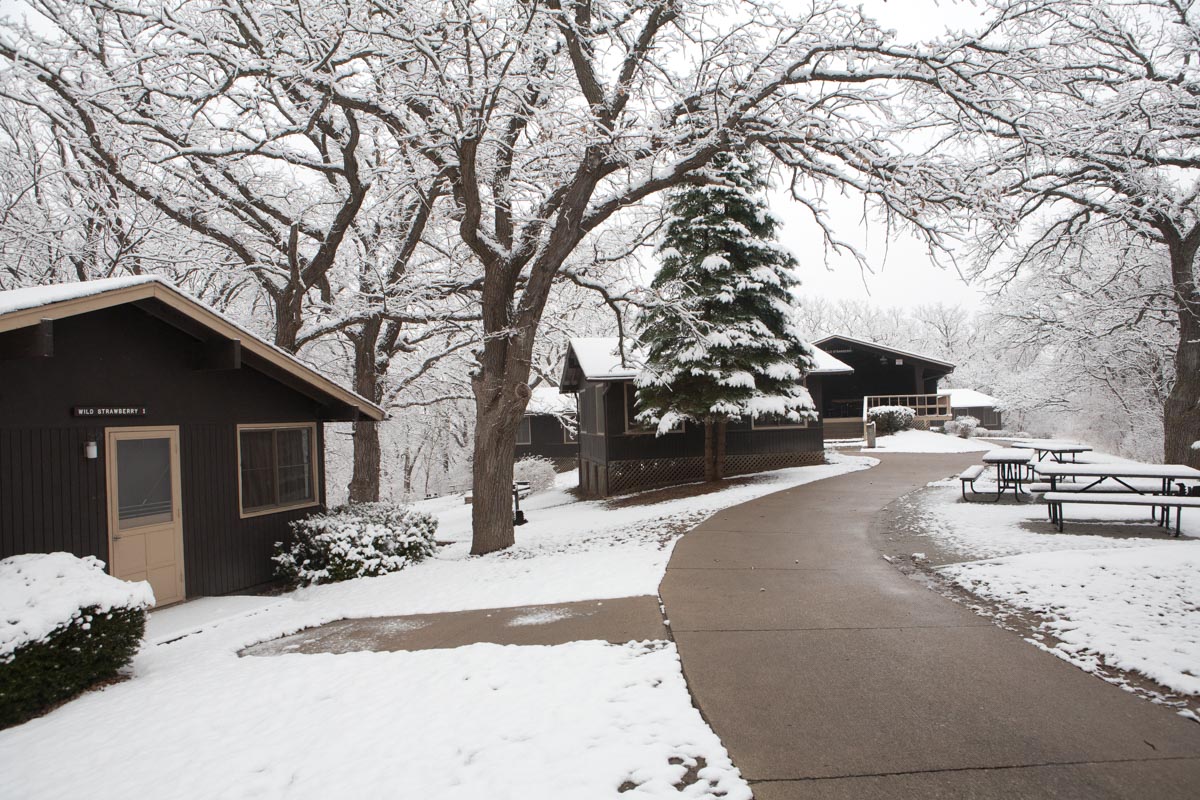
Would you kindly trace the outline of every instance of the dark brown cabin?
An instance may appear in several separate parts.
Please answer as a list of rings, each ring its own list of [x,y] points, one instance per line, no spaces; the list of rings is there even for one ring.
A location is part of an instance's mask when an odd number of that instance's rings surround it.
[[[549,459],[560,469],[573,467],[578,454],[577,433],[577,411],[574,397],[569,394],[562,394],[557,387],[539,386],[534,389],[518,431],[514,459],[518,460],[530,456],[538,456]]]
[[[635,423],[635,369],[622,362],[616,338],[572,339],[566,355],[561,390],[576,393],[579,412],[579,471],[581,492],[595,496],[608,496],[648,488],[703,480],[704,427],[685,422],[678,430],[657,437],[655,430]],[[744,420],[728,422],[726,444],[726,473],[732,475],[823,463],[825,457],[822,422],[771,424]],[[818,409],[821,405],[825,382],[829,377],[849,372],[849,367],[817,349],[818,367],[808,373],[806,384]]]
[[[324,421],[384,418],[383,411],[163,282],[147,278],[120,278],[0,292],[0,558],[19,553],[64,551],[102,559],[117,578],[150,581],[160,606],[191,597],[244,591],[272,581],[272,544],[289,536],[289,523],[324,505]]]
[[[882,405],[899,405],[913,408],[917,412],[916,427],[926,429],[933,423],[939,424],[952,418],[948,396],[938,394],[938,382],[955,369],[955,365],[934,358],[837,334],[818,340],[815,345],[853,369],[852,373],[830,376],[825,381],[823,398],[820,407],[825,423],[826,436],[831,439],[860,438],[864,435],[863,428],[864,415],[867,408]]]

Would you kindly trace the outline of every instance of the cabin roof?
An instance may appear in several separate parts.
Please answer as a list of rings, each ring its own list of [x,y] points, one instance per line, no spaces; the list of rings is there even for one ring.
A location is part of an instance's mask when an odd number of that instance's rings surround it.
[[[39,324],[43,319],[56,320],[127,304],[142,306],[148,302],[156,303],[167,312],[163,317],[166,321],[184,323],[193,331],[202,329],[215,339],[238,342],[243,350],[274,371],[283,373],[336,404],[345,406],[372,420],[383,420],[387,414],[381,407],[330,380],[285,351],[271,344],[157,276],[130,276],[82,282],[47,285],[0,291],[0,333]]]
[[[576,407],[575,398],[570,394],[563,394],[557,386],[538,386],[532,390],[532,394],[525,411],[526,415],[549,415],[558,417],[576,414]]]
[[[824,346],[831,342],[838,340],[865,348],[905,357],[936,366],[944,367],[948,371],[953,371],[956,367],[952,363],[926,355],[898,349],[890,346],[855,338],[840,334],[825,337],[814,342],[818,346]]]
[[[939,390],[938,395],[950,396],[951,408],[968,408],[981,407],[996,408],[1000,402],[995,398],[975,390],[962,388]]]
[[[639,349],[631,342],[626,343],[623,363],[619,347],[620,337],[579,337],[570,340],[561,386],[563,390],[570,391],[577,389],[581,380],[598,381],[610,381],[631,380],[636,377],[643,357]],[[807,374],[848,374],[853,372],[853,368],[830,355],[815,345],[810,345],[814,352],[816,366]]]

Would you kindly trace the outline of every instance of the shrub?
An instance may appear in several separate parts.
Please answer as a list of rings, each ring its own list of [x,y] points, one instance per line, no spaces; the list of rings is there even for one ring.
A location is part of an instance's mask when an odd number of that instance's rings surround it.
[[[397,571],[434,553],[437,520],[429,514],[393,503],[378,502],[345,505],[292,522],[293,539],[290,543],[276,542],[273,559],[278,576],[294,585],[326,584],[361,577],[373,577]]]
[[[970,438],[978,433],[979,419],[971,416],[960,416],[955,419],[944,424],[944,433],[957,436],[961,438]],[[982,429],[984,433],[987,429]]]
[[[548,459],[538,456],[528,456],[521,459],[514,464],[514,481],[528,481],[532,492],[537,492],[552,488],[556,479],[556,470],[553,463]]]
[[[0,561],[0,728],[21,723],[103,681],[111,679],[132,660],[144,636],[146,612],[154,603],[149,583],[120,581],[103,572],[104,563],[93,557],[80,558],[67,553],[17,555]]]
[[[868,420],[876,422],[876,435],[886,435],[905,430],[911,429],[916,416],[915,409],[903,406],[877,406],[868,410]]]

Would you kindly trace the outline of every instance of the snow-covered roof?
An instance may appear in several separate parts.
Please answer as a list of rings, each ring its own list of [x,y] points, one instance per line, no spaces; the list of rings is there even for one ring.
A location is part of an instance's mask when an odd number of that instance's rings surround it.
[[[570,339],[570,344],[585,379],[595,381],[634,379],[639,369],[642,358],[641,351],[630,342],[626,343],[624,364],[621,359],[619,347],[619,337],[587,337]],[[808,374],[844,374],[854,372],[852,368],[814,345],[810,345],[814,352],[816,365]]]
[[[984,407],[994,408],[1000,403],[996,398],[971,389],[957,388],[938,391],[938,395],[949,396],[952,408]]]
[[[161,280],[154,276],[143,275],[108,278],[89,281],[25,287],[0,292],[0,315],[41,307],[47,305],[101,294],[119,289],[155,282]]]
[[[955,365],[949,362],[926,355],[909,351],[900,350],[894,347],[852,337],[840,334],[825,337],[814,343],[819,346],[824,345],[832,340],[841,340],[866,347],[885,351],[934,364],[944,366],[952,370],[955,369]]]
[[[293,355],[275,346],[157,276],[130,276],[82,282],[47,285],[0,291],[0,333],[34,325],[43,319],[58,319],[152,298],[226,339],[239,342],[243,350],[278,368],[371,419],[383,420],[387,413],[377,405],[346,389],[300,361]]]
[[[526,408],[526,415],[548,415],[557,416],[572,415],[576,413],[576,402],[573,395],[561,393],[558,387],[548,386],[540,386],[532,390],[532,395]]]

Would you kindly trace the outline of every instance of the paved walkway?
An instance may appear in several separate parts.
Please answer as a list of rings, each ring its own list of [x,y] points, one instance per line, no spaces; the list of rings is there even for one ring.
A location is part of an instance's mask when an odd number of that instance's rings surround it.
[[[670,639],[670,635],[664,626],[658,599],[655,595],[557,604],[405,616],[340,620],[247,648],[242,655],[268,656],[292,653],[343,653],[359,651],[389,651],[452,648],[482,642],[523,645],[552,645],[581,640],[601,640],[619,643],[631,641]]]
[[[898,496],[961,470],[978,456],[880,454],[881,464],[873,469],[798,487],[719,512],[676,544],[661,591],[690,688],[700,708],[761,800],[793,798],[1197,797],[1200,792],[1200,725],[1090,676],[905,577],[881,559],[867,535],[873,516]]]

